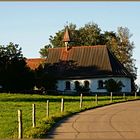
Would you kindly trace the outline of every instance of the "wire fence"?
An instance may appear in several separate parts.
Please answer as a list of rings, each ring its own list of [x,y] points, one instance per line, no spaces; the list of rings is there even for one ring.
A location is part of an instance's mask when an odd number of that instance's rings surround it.
[[[122,101],[132,100],[139,99],[139,96],[135,93],[131,94],[133,93],[127,94],[129,93],[123,93],[118,96],[118,94],[112,92],[105,95],[94,94],[93,96],[85,96],[81,93],[80,96],[47,96],[46,98],[42,98],[38,100],[34,98],[34,100],[30,99],[21,101],[1,102],[0,105],[1,108],[0,113],[0,138],[12,138],[20,138],[18,139],[26,138],[26,133],[31,127],[34,128],[38,127],[42,120],[42,118],[46,118],[44,117],[50,118],[58,114],[62,114],[66,112],[78,112],[86,109],[91,108],[102,105]],[[11,136],[8,135],[11,134]]]

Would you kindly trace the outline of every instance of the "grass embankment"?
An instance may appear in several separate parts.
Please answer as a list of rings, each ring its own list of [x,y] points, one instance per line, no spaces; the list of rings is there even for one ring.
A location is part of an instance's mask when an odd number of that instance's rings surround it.
[[[84,96],[83,99],[83,104],[82,109],[80,109],[79,104],[79,96],[59,96],[39,95],[19,94],[0,94],[0,139],[3,138],[17,138],[18,136],[18,129],[17,114],[17,110],[22,110],[23,118],[23,138],[45,138],[47,132],[56,122],[64,117],[77,112],[91,108],[96,107],[95,97],[93,96]],[[110,103],[110,97],[106,96],[99,96],[98,106],[102,106]],[[36,104],[36,128],[32,128],[32,104]],[[50,110],[49,114],[50,114],[48,119],[46,116],[46,101],[49,100],[49,106]],[[61,98],[64,98],[64,104],[65,106],[64,111],[62,114],[60,111]],[[121,96],[119,97],[115,96],[117,97],[113,97],[113,102],[117,102],[124,101],[124,100]],[[127,101],[135,98],[134,97],[127,97]]]

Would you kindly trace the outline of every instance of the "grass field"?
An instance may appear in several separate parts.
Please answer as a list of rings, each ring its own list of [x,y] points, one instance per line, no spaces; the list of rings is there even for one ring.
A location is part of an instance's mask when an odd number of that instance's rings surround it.
[[[10,94],[2,93],[4,94],[0,94],[0,139],[5,138],[17,138],[18,136],[18,129],[17,114],[17,110],[22,110],[23,118],[23,138],[36,138],[41,137],[39,138],[45,137],[45,134],[55,123],[56,122],[64,117],[76,112],[80,112],[81,110],[85,110],[96,106],[95,97],[93,96],[84,96],[83,99],[83,104],[82,109],[80,109],[79,104],[79,96],[57,96],[41,95],[21,94]],[[99,96],[98,106],[100,106],[111,103],[110,102],[110,97],[106,96],[101,96],[100,98]],[[32,128],[32,104],[36,104],[36,124],[37,124],[36,128]],[[65,103],[64,113],[61,113],[60,110],[61,98],[63,97],[64,99],[64,105]],[[49,100],[49,106],[50,110],[49,114],[50,114],[49,118],[46,117],[46,101]],[[117,96],[113,98],[113,102],[119,102],[125,100],[121,97],[122,96],[118,97]],[[127,97],[127,101],[135,98],[134,97]]]

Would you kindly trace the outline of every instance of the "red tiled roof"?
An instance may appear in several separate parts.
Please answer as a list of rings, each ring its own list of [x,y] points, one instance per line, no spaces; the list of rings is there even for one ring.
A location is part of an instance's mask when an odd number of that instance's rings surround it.
[[[48,56],[47,63],[54,64],[54,63],[58,63],[61,61],[59,60],[66,61],[74,61],[79,69],[72,71],[68,72],[62,71],[64,72],[58,72],[62,77],[66,76],[67,77],[77,77],[77,76],[82,78],[83,77],[95,77],[99,75],[110,76],[132,76],[127,70],[112,53],[105,45],[99,45],[95,46],[89,46],[71,47],[72,48],[67,51],[63,47],[61,48],[52,48],[48,49]]]
[[[65,48],[55,48],[49,49],[48,56],[47,64],[48,63],[55,63],[59,62],[59,60],[67,61],[72,60],[76,62],[77,62],[78,66],[86,67],[89,66],[95,66],[95,65],[104,70],[111,70],[111,65],[110,67],[109,59],[106,46],[101,45],[97,45],[99,46],[87,46],[73,47],[68,51],[65,50]]]
[[[26,59],[27,66],[31,68],[33,70],[34,70],[39,67],[40,64],[46,61],[46,59],[42,58],[29,58],[31,59]]]

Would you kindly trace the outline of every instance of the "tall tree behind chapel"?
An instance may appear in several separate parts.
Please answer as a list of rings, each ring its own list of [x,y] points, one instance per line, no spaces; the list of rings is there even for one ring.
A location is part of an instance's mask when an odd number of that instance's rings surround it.
[[[109,31],[102,32],[102,31],[98,25],[92,22],[87,24],[86,24],[78,29],[77,29],[75,24],[70,23],[68,27],[69,29],[70,36],[72,41],[68,44],[71,46],[86,46],[103,45],[107,45],[108,47],[118,59],[128,70],[131,73],[136,77],[136,71],[137,69],[135,65],[135,60],[133,57],[134,42],[131,42],[130,39],[132,36],[132,35],[127,27],[118,27],[117,32]],[[50,44],[47,44],[42,48],[40,50],[41,57],[47,57],[48,53],[47,49],[49,48],[56,47],[64,47],[63,39],[63,35],[65,30],[65,26],[64,29],[61,30],[57,32],[56,33],[54,36],[50,36],[49,41],[50,39]]]

